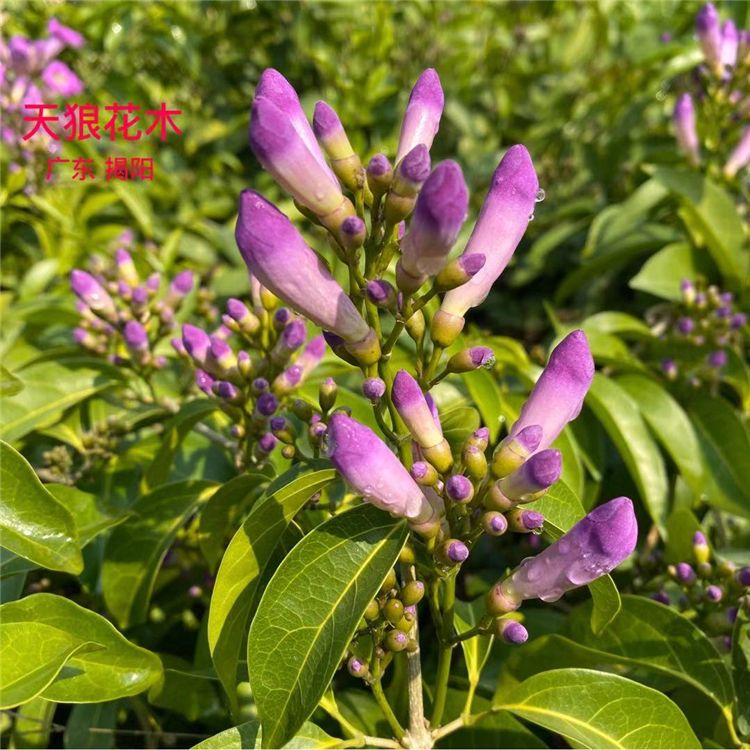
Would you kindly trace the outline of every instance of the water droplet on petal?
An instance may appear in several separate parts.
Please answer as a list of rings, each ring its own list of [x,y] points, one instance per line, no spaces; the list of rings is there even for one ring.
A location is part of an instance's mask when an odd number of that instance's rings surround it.
[[[540,188],[537,192],[535,198],[535,202],[543,202],[546,196],[546,193],[544,189]]]

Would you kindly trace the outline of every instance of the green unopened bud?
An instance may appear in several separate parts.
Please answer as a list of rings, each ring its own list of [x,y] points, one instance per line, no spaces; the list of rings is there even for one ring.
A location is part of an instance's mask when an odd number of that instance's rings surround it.
[[[236,689],[236,694],[239,702],[244,703],[248,702],[253,701],[253,695],[250,683],[246,681],[238,682]]]
[[[432,464],[422,461],[417,461],[411,466],[410,473],[413,479],[421,486],[434,486],[437,482],[439,478],[438,472]]]
[[[319,388],[319,403],[322,411],[327,412],[334,407],[337,396],[337,385],[333,379],[334,378],[328,378],[322,382]]]
[[[437,469],[441,473],[445,473],[450,470],[453,464],[453,459],[450,447],[447,440],[443,439],[442,442],[428,448],[421,449],[425,459]]]
[[[299,419],[304,422],[309,422],[313,414],[313,407],[307,402],[301,399],[295,399],[291,407],[293,414]]]
[[[384,605],[383,612],[386,618],[391,624],[395,625],[400,622],[404,614],[404,604],[398,599],[391,599]]]
[[[385,638],[384,644],[389,651],[396,652],[400,652],[406,649],[409,640],[407,634],[395,628],[394,630],[389,631]]]
[[[367,606],[365,610],[364,615],[365,619],[369,621],[374,621],[378,619],[380,615],[380,607],[377,600],[372,600]]]
[[[274,310],[279,304],[279,299],[269,290],[261,285],[260,294],[261,305],[267,310],[270,311]]]
[[[464,284],[472,278],[485,264],[485,256],[477,253],[465,254],[447,264],[438,274],[433,282],[439,292],[447,292]]]
[[[395,570],[391,569],[388,573],[380,589],[381,594],[386,594],[397,586],[398,582]]]
[[[409,653],[416,653],[419,649],[419,644],[417,640],[413,638],[410,638],[407,644],[406,651]]]
[[[424,335],[426,326],[423,312],[419,309],[406,321],[405,326],[407,333],[413,340],[417,342],[421,341]]]
[[[480,368],[490,369],[495,363],[494,354],[491,349],[487,347],[478,346],[465,349],[453,355],[448,361],[445,368],[451,373],[464,373],[473,371]]]
[[[281,450],[282,457],[288,460],[292,460],[296,455],[297,451],[295,445],[284,445]]]
[[[516,600],[507,594],[503,587],[502,582],[497,582],[488,592],[485,599],[487,610],[490,615],[497,617],[504,615],[519,608],[521,602]]]
[[[481,480],[487,474],[488,464],[484,452],[474,445],[469,445],[464,448],[462,456],[464,465],[471,479],[477,481]]]
[[[399,555],[398,559],[400,563],[407,565],[414,564],[416,561],[416,556],[413,548],[410,544],[406,544],[402,549]]]
[[[365,366],[377,363],[380,358],[381,354],[380,342],[374,330],[370,329],[366,337],[361,341],[353,343],[346,343],[345,348],[360,364]]]
[[[699,577],[704,580],[709,578],[713,576],[714,571],[713,567],[710,562],[701,562],[696,565],[696,570]]]
[[[494,475],[501,478],[506,477],[522,466],[529,456],[537,450],[542,438],[542,428],[537,425],[532,425],[522,429],[515,437],[508,436],[498,445],[493,454],[491,465],[491,470]]]
[[[414,614],[410,612],[405,612],[404,615],[399,622],[395,625],[397,629],[405,633],[409,633],[413,626],[415,619],[416,619]]]
[[[401,599],[404,605],[409,606],[418,604],[423,598],[425,591],[425,586],[422,581],[414,580],[405,585],[402,590],[401,595]]]
[[[355,656],[352,656],[347,663],[347,669],[352,676],[360,678],[363,678],[367,676],[369,672],[369,667],[366,661],[362,660]]]
[[[465,324],[465,319],[439,309],[432,318],[431,329],[431,339],[435,345],[444,348],[451,346],[461,333]]]

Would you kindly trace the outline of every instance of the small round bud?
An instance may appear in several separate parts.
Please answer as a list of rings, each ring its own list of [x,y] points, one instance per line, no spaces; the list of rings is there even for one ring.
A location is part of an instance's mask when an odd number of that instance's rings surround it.
[[[367,662],[359,659],[358,657],[352,656],[347,663],[347,669],[352,676],[360,678],[364,678],[369,672],[369,668]]]
[[[469,549],[462,541],[454,539],[447,539],[438,549],[438,555],[442,562],[450,566],[453,566],[461,563],[469,557]]]
[[[705,589],[704,595],[707,601],[714,603],[718,603],[723,597],[723,591],[719,586],[715,585],[710,585]]]
[[[399,555],[398,559],[400,563],[408,565],[416,563],[416,556],[413,547],[407,543],[402,549]]]
[[[322,411],[326,412],[330,410],[335,404],[337,396],[337,386],[333,378],[329,377],[321,383],[319,390],[319,403]]]
[[[465,503],[470,501],[475,491],[471,482],[465,475],[453,475],[446,480],[445,491],[447,496],[455,502]]]
[[[501,582],[497,582],[488,592],[486,596],[485,601],[488,613],[496,617],[503,615],[515,610],[519,607],[521,602],[514,599],[506,593]]]
[[[350,252],[361,247],[366,236],[366,226],[363,220],[357,216],[349,216],[342,222],[339,234],[345,250]]]
[[[281,453],[282,457],[288,460],[292,460],[296,455],[297,451],[295,445],[286,445],[282,446]]]
[[[750,587],[750,566],[741,568],[736,575],[736,579],[740,586],[746,587]]]
[[[495,362],[495,358],[492,349],[481,346],[477,346],[463,350],[453,355],[447,362],[446,369],[452,373],[464,373],[473,371],[482,368],[488,369],[494,366]]]
[[[294,415],[303,422],[309,422],[313,415],[313,407],[305,401],[301,399],[295,399],[292,404],[291,409]]]
[[[380,608],[378,603],[376,600],[372,600],[367,606],[365,610],[364,615],[365,619],[369,621],[373,621],[378,619],[380,615]]]
[[[696,579],[696,575],[691,565],[684,562],[676,564],[675,569],[674,578],[680,583],[686,585],[692,585]]]
[[[365,380],[362,387],[363,395],[374,404],[378,403],[385,393],[386,389],[386,384],[380,377],[373,377]]]
[[[250,683],[246,681],[238,683],[236,687],[236,694],[239,701],[243,703],[253,701],[253,695]]]
[[[417,461],[412,466],[410,470],[410,474],[415,481],[422,486],[434,486],[438,479],[438,474],[436,470],[432,465],[422,461]]]
[[[375,198],[382,196],[389,189],[393,176],[393,169],[387,157],[383,154],[379,153],[372,157],[366,169],[367,182],[369,187]]]
[[[525,643],[528,639],[528,630],[519,622],[512,619],[501,618],[495,621],[495,634],[505,642],[511,645],[519,645]]]
[[[702,531],[696,531],[692,539],[693,552],[697,563],[708,563],[710,559],[710,549],[706,537]]]
[[[383,611],[386,618],[391,624],[395,625],[402,619],[404,612],[404,604],[398,599],[390,599],[384,606]]]
[[[407,653],[416,653],[419,649],[419,644],[417,640],[413,638],[409,638],[406,649]]]
[[[527,533],[542,528],[544,522],[544,518],[542,514],[534,511],[524,510],[514,508],[508,512],[507,516],[508,524],[508,528],[512,531],[519,533]]]
[[[396,574],[395,570],[391,569],[388,573],[382,585],[381,586],[380,591],[383,595],[387,593],[396,587],[398,583]]]
[[[508,530],[508,522],[503,514],[495,511],[489,511],[484,513],[481,520],[482,526],[487,533],[493,536],[501,536]]]
[[[401,595],[401,599],[404,605],[411,606],[418,604],[424,596],[425,590],[425,586],[422,581],[414,580],[408,583],[402,590]]]
[[[402,630],[395,629],[388,632],[385,638],[384,643],[387,649],[393,652],[400,652],[406,649],[409,640],[407,635]]]
[[[650,597],[652,600],[662,604],[666,606],[670,605],[671,601],[668,594],[665,591],[661,590],[651,594]]]

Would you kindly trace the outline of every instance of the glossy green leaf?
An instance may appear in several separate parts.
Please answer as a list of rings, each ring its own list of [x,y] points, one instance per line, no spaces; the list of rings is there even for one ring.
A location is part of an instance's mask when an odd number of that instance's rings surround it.
[[[109,505],[105,500],[89,493],[84,492],[75,487],[59,484],[50,484],[45,486],[58,502],[70,512],[74,519],[78,532],[81,547],[83,547],[100,534],[127,520],[128,514],[117,510]]]
[[[610,335],[622,335],[626,337],[651,337],[651,330],[643,321],[627,313],[616,311],[603,311],[587,317],[580,326],[587,334],[594,333]]]
[[[451,449],[455,452],[460,451],[463,444],[470,434],[476,430],[480,424],[480,416],[476,409],[466,406],[453,406],[441,411],[440,415],[443,432],[445,438],[450,443]]]
[[[392,518],[371,505],[361,505],[331,519],[308,534],[283,561],[272,578],[259,605],[248,639],[248,664],[250,679],[264,731],[263,747],[280,747],[290,740],[313,711],[324,693],[353,635],[365,609],[395,562],[407,537],[408,528],[404,520]]]
[[[729,280],[737,284],[747,280],[749,253],[743,246],[745,242],[745,229],[732,197],[721,187],[695,170],[679,170],[666,167],[661,167],[653,171],[653,178],[681,198],[684,208],[688,211],[691,221],[700,233],[700,239],[704,242],[721,273]]]
[[[694,422],[703,453],[707,473],[706,494],[711,504],[726,511],[750,518],[750,438],[749,431],[726,400],[702,395],[694,398],[689,407],[689,413]]]
[[[10,746],[15,750],[42,750],[51,746],[51,740],[52,722],[55,712],[58,707],[55,702],[47,701],[39,696],[17,708],[15,712],[15,718]]]
[[[681,281],[686,278],[693,279],[701,275],[711,278],[714,272],[712,263],[704,251],[697,249],[685,242],[676,242],[668,245],[650,257],[635,276],[628,282],[631,288],[649,293],[661,298],[677,302],[683,298],[680,287]]]
[[[740,610],[733,629],[732,638],[732,651],[731,655],[732,671],[735,692],[737,697],[736,710],[737,725],[740,732],[743,736],[750,735],[750,619],[744,611]]]
[[[109,750],[114,747],[115,733],[117,722],[117,701],[103,703],[85,704],[74,705],[67,721],[64,737],[64,747],[68,750]]]
[[[0,661],[3,665],[0,683],[0,708],[11,708],[31,700],[38,695],[53,682],[68,661],[77,653],[90,649],[97,648],[97,644],[43,623],[35,622],[14,622],[3,617],[0,627]],[[5,608],[14,605],[11,603],[0,608],[3,615]]]
[[[731,711],[733,699],[732,679],[724,662],[715,647],[699,628],[675,611],[645,597],[624,595],[622,611],[616,621],[604,633],[594,634],[589,625],[588,604],[577,608],[569,618],[563,633],[580,645],[620,657],[622,663],[641,664],[647,668],[678,677],[704,693],[723,710]]]
[[[247,626],[259,598],[259,586],[265,574],[270,571],[275,551],[289,523],[315,492],[323,488],[337,476],[335,470],[322,461],[318,464],[325,467],[312,472],[307,466],[297,466],[278,478],[254,504],[242,526],[233,537],[223,557],[215,582],[208,618],[208,641],[214,665],[232,705],[236,709],[236,690],[238,665],[243,649]]]
[[[9,445],[0,440],[0,527],[3,547],[45,568],[77,574],[84,568],[78,536],[72,514],[47,491],[26,459]]]
[[[16,394],[23,390],[24,385],[19,379],[3,366],[0,365],[0,396],[10,397]]]
[[[107,542],[101,574],[101,584],[105,600],[109,609],[123,628],[145,620],[151,594],[160,565],[178,530],[215,489],[215,483],[205,481],[185,481],[165,485],[139,498],[130,510],[131,516],[126,523],[115,528]]]
[[[175,712],[194,722],[217,713],[222,709],[217,690],[218,685],[212,672],[208,674],[195,670],[189,661],[167,654],[160,655],[164,669],[158,681],[153,684],[149,690],[148,697],[149,704]]]
[[[701,747],[684,715],[671,700],[656,690],[616,675],[584,669],[557,669],[534,675],[513,689],[495,706],[562,735],[576,746],[587,748],[679,748],[686,750]]]
[[[463,375],[463,380],[469,392],[472,401],[478,409],[483,423],[490,431],[490,442],[494,443],[498,437],[502,412],[502,403],[500,391],[495,377],[487,370],[480,369]]]
[[[259,750],[262,746],[262,732],[259,721],[250,721],[224,731],[205,740],[194,746],[192,750]],[[342,741],[332,737],[311,722],[304,722],[296,735],[282,747],[286,750],[313,750],[336,747]]]
[[[488,635],[476,636],[460,642],[463,652],[470,683],[474,685],[478,684],[481,672],[489,656],[495,636],[491,633]],[[486,606],[483,596],[472,602],[467,602],[456,600],[455,607],[454,624],[457,634],[463,634],[476,626],[486,614]]]
[[[147,492],[168,480],[174,461],[175,456],[184,440],[197,423],[206,418],[217,409],[216,403],[207,399],[198,399],[184,404],[178,413],[171,417],[164,425],[164,430],[159,436],[159,448],[153,460],[146,470],[142,482],[142,491]]]
[[[667,477],[663,459],[640,414],[637,405],[624,389],[614,380],[596,372],[585,402],[590,407],[609,435],[624,461],[653,520],[660,529],[664,528],[667,512]]]
[[[692,539],[695,532],[701,530],[700,522],[689,508],[683,507],[676,507],[668,518],[666,526],[667,540],[664,554],[666,562],[675,564],[682,561],[693,559],[693,550]]]
[[[703,484],[704,471],[700,446],[692,424],[686,413],[679,404],[664,388],[651,378],[635,374],[629,374],[617,378],[616,382],[623,388],[638,405],[641,415],[664,449],[671,457],[694,492],[699,493]]]
[[[259,490],[260,486],[269,481],[269,477],[259,473],[245,473],[227,482],[218,489],[202,509],[199,521],[199,544],[212,572],[214,572],[219,564],[226,547],[226,538],[230,530],[234,531],[240,519],[247,511],[247,504]]]
[[[159,659],[155,654],[130,642],[104,617],[63,597],[51,594],[40,593],[0,606],[0,621],[28,627],[40,624],[66,634],[70,637],[98,644],[98,650],[76,654],[54,682],[44,690],[43,697],[60,702],[75,703],[100,702],[137,694],[144,691],[160,677],[162,669]]]
[[[103,371],[86,368],[69,369],[54,362],[44,361],[32,365],[16,374],[23,384],[23,390],[12,396],[4,397],[0,400],[3,416],[3,423],[0,427],[0,437],[8,441],[15,441],[34,430],[50,426],[56,422],[65,410],[94,394],[112,386],[117,381],[113,380],[109,370]]]

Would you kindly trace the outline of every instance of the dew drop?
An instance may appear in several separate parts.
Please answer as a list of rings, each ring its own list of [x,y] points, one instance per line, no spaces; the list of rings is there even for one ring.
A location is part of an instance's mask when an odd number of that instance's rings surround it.
[[[533,221],[535,217],[534,213],[531,213],[529,216],[528,220],[529,222]]]
[[[535,201],[538,203],[544,201],[546,196],[546,193],[544,189],[540,188],[537,192],[535,197]]]

